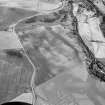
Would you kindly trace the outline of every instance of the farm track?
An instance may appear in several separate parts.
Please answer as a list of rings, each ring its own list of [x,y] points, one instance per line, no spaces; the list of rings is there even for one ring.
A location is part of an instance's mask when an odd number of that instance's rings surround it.
[[[28,17],[23,18],[16,22],[15,24],[10,25],[10,28],[9,31],[12,31],[14,33],[14,35],[16,35],[17,36],[21,46],[22,46],[22,48],[24,50],[24,53],[28,61],[29,61],[33,68],[33,75],[32,75],[31,82],[30,84],[32,88],[33,102],[32,103],[33,103],[33,105],[35,105],[36,101],[37,101],[37,97],[35,92],[35,84],[34,84],[34,79],[35,79],[36,71],[37,69],[34,64],[31,60],[27,54],[25,49],[21,42],[18,35],[17,34],[15,30],[16,25],[18,25],[21,22],[27,19],[34,17],[34,16],[36,16],[36,15],[33,15]],[[43,13],[39,13],[37,15],[43,14]],[[48,11],[47,13],[52,11]],[[39,96],[40,98],[43,98]],[[45,13],[44,13],[45,14]],[[43,100],[44,100],[44,99]]]
[[[21,44],[21,42],[17,34],[16,34],[15,29],[14,30],[16,24],[18,24],[19,22],[23,20],[20,20],[15,24],[15,25],[13,25],[13,30],[12,30],[14,34],[17,35],[19,41],[22,47],[25,54],[25,55],[28,61],[29,61],[33,68],[33,75],[32,75],[31,82],[30,84],[32,88],[32,95],[33,95],[33,105],[36,103],[36,93],[35,93],[35,86],[34,86],[35,84],[33,84],[34,83],[34,79],[36,74],[36,70],[37,69],[27,54],[26,51],[23,45]],[[28,17],[29,18],[29,17]],[[26,18],[25,19],[26,19]],[[24,20],[24,19],[23,19]]]

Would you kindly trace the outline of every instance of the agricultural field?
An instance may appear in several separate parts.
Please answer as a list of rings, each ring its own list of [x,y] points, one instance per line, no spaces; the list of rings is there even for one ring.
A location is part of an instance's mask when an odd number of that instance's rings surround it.
[[[9,101],[25,92],[26,93],[30,91],[31,91],[30,82],[31,76],[33,71],[32,67],[24,55],[24,54],[23,52],[21,56],[15,56],[17,55],[13,56],[14,55],[7,53],[11,50],[9,49],[5,49],[7,50],[0,51],[0,103],[5,103],[3,102]],[[22,49],[18,49],[14,48],[16,49],[10,49],[13,51],[15,50],[20,52],[21,50],[22,52]]]
[[[23,0],[25,1],[17,0],[6,0],[2,1],[0,0],[0,62],[0,105],[4,103],[20,101],[18,102],[26,102],[32,105],[94,105],[104,105],[105,103],[105,42],[104,27],[105,23],[104,14],[104,4],[95,1],[94,2],[78,0],[78,1],[70,2],[66,0],[65,4],[61,7],[62,2],[59,0],[50,1],[52,0],[39,0],[39,9],[35,9],[33,1]],[[98,5],[102,5],[101,7]],[[50,12],[47,11],[50,10]]]
[[[7,7],[3,6],[0,6],[0,31],[4,31],[8,29],[9,26],[13,24],[16,24],[16,22],[23,18],[28,17],[32,15],[34,15],[38,13],[34,11],[29,11],[22,9],[12,7],[12,8]]]

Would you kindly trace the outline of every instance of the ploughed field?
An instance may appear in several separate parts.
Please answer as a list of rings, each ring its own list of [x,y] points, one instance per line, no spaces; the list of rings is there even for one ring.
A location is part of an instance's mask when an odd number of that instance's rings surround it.
[[[16,49],[7,49],[0,51],[0,104],[6,102],[10,101],[11,100],[21,94],[25,92],[26,93],[30,91],[31,91],[30,82],[31,77],[33,70],[33,69],[29,62],[25,56],[23,51],[22,50],[23,49],[18,49],[14,48]],[[16,51],[17,51],[18,53],[18,54],[16,53],[12,53]],[[23,53],[21,54],[20,55],[20,50]]]
[[[82,65],[83,67],[85,66],[82,61],[83,59],[83,55],[81,52],[81,48],[80,48],[76,39],[71,32],[72,26],[70,22],[69,20],[69,27],[70,29],[64,29],[64,27],[62,25],[58,24],[61,17],[59,13],[59,15],[55,14],[50,14],[48,15],[38,15],[34,16],[29,19],[24,20],[19,22],[15,27],[15,31],[19,38],[27,54],[32,61],[35,66],[39,68],[39,69],[35,78],[36,78],[35,81],[36,85],[38,85],[48,80],[52,77],[64,71],[71,72],[70,68],[72,68],[77,67],[74,65],[78,65],[78,66]],[[86,75],[86,71],[84,69],[83,73],[85,71],[85,75]],[[51,23],[52,21],[54,22],[52,25]],[[71,29],[70,26],[70,24],[71,25]],[[45,68],[44,70],[42,69]],[[57,21],[56,19],[57,17]],[[34,20],[31,20],[32,19]],[[50,25],[51,24],[51,27]]]

